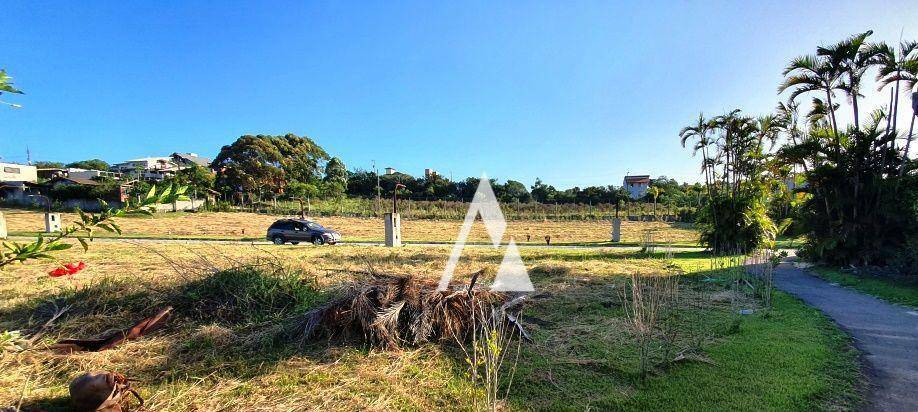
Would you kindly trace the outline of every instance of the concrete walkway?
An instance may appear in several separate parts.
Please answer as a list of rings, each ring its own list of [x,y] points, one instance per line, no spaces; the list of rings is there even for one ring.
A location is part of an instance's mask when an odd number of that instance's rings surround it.
[[[792,262],[785,262],[778,267],[775,274],[776,287],[797,296],[807,304],[821,310],[853,337],[856,348],[860,350],[867,364],[869,384],[866,409],[882,411],[918,411],[918,311],[889,303],[847,288],[836,286],[814,276],[805,270],[795,267]]]

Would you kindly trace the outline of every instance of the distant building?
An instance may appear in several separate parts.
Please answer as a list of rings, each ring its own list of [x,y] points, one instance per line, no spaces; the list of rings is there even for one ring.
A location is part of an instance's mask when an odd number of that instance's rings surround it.
[[[84,179],[92,179],[107,178],[116,180],[120,180],[123,173],[107,171],[76,168],[44,168],[37,170],[38,179],[48,180],[60,177],[70,177]]]
[[[425,178],[429,179],[437,176],[438,175],[437,173],[434,169],[426,168],[424,171]]]
[[[29,188],[36,183],[38,179],[36,166],[0,162],[0,198],[8,199],[9,197],[26,198]]]
[[[113,165],[112,169],[118,172],[126,174],[134,175],[141,179],[147,180],[160,181],[175,175],[179,170],[185,169],[196,165],[208,168],[210,167],[211,160],[207,158],[201,157],[193,153],[174,153],[167,157],[151,157],[134,159]]]
[[[13,185],[21,185],[25,183],[34,183],[38,181],[37,169],[35,166],[11,163],[4,163],[0,162],[0,183],[8,186]]]
[[[76,177],[56,177],[47,183],[48,187],[57,188],[65,186],[100,186],[103,184],[95,180]]]
[[[183,166],[188,167],[195,165],[203,167],[209,169],[212,162],[211,158],[202,157],[194,153],[173,153],[171,156],[173,162],[181,168],[183,168]]]
[[[122,173],[116,172],[75,168],[68,168],[66,176],[71,178],[88,179],[93,179],[108,178],[118,180],[122,178]]]
[[[639,199],[645,196],[646,193],[652,180],[651,180],[649,175],[633,175],[624,177],[623,186],[628,192],[631,199]]]
[[[392,175],[398,173],[398,172],[395,168],[391,167],[386,167],[385,170],[385,174],[388,175]]]

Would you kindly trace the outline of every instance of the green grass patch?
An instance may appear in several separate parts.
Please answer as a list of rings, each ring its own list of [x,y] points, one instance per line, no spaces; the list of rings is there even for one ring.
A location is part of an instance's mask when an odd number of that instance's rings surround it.
[[[887,301],[912,307],[918,307],[918,283],[905,280],[855,274],[835,268],[823,267],[812,267],[811,272],[823,279],[843,286],[852,288],[866,294],[874,296]]]

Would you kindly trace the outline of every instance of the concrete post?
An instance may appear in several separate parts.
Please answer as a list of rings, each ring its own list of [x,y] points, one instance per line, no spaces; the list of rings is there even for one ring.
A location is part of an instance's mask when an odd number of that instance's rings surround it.
[[[45,227],[45,233],[52,233],[61,231],[61,219],[59,213],[49,213],[44,213]]]
[[[620,242],[621,232],[621,221],[619,218],[615,218],[614,220],[613,218],[612,237],[612,242],[616,243]]]
[[[401,246],[401,233],[400,214],[396,213],[387,213],[384,215],[385,227],[385,246],[390,247],[397,247]]]
[[[0,212],[0,239],[6,239],[8,235],[7,227],[6,223],[5,218],[2,212]]]

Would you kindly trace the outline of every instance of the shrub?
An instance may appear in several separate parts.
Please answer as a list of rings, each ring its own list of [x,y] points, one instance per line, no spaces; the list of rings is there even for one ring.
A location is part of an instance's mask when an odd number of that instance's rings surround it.
[[[723,194],[716,194],[710,200],[699,212],[696,224],[700,231],[700,242],[716,252],[732,253],[742,251],[749,251],[762,247],[772,247],[778,230],[768,214],[764,199],[754,193],[741,193],[734,197]]]

